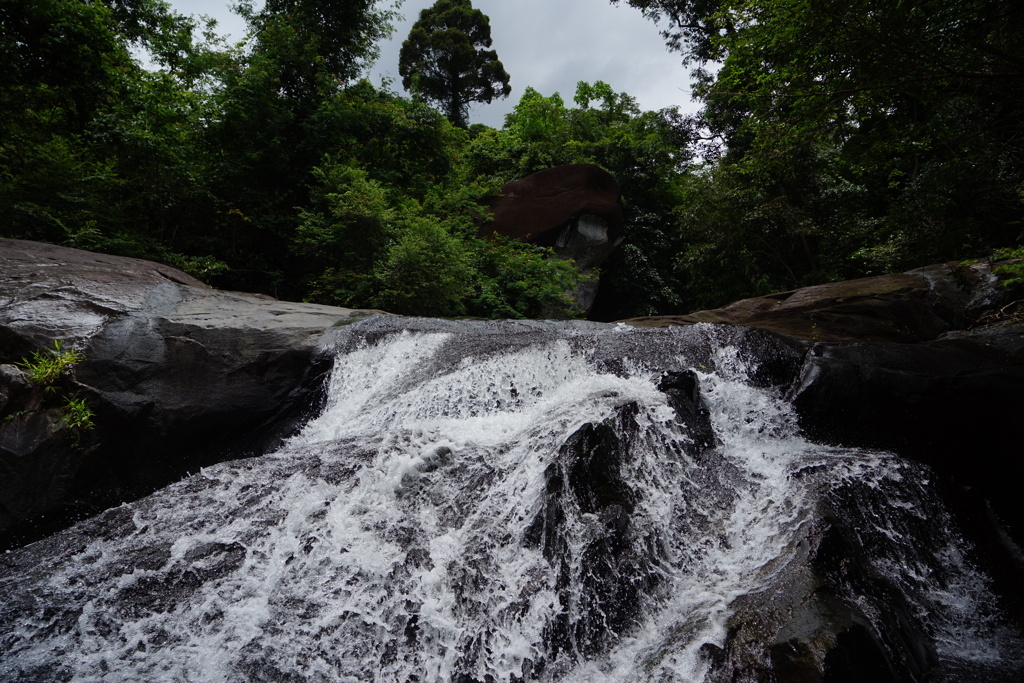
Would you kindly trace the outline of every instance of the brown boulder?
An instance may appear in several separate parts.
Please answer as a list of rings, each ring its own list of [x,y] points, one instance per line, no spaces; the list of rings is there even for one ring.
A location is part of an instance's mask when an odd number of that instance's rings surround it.
[[[495,220],[481,229],[484,235],[498,234],[552,248],[560,258],[573,260],[582,272],[590,272],[610,255],[624,237],[624,220],[619,184],[610,173],[593,164],[573,164],[546,169],[501,186],[502,195],[489,202]],[[581,309],[588,310],[596,296],[597,285],[596,280],[574,294]]]
[[[607,242],[620,241],[624,233],[624,221],[619,184],[611,174],[593,164],[574,164],[545,169],[518,180],[507,183],[501,187],[502,196],[492,199],[490,205],[495,220],[483,228],[486,234],[497,233],[541,245],[555,247],[563,230],[584,215],[594,216],[604,222],[607,232]]]

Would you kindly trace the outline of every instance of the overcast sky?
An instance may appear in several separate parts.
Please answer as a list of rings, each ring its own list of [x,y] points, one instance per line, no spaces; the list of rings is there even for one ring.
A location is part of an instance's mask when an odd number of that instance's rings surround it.
[[[678,54],[668,52],[657,25],[626,4],[613,5],[607,0],[474,0],[473,4],[490,18],[493,46],[510,77],[512,92],[509,98],[487,105],[475,104],[470,113],[470,121],[501,128],[506,114],[519,99],[528,85],[547,96],[557,91],[570,106],[577,81],[606,81],[616,92],[625,92],[635,97],[643,110],[655,110],[676,105],[688,113],[698,109],[691,101],[688,74]],[[392,40],[381,46],[381,56],[369,76],[379,86],[382,77],[391,78],[394,91],[404,94],[398,72],[399,50],[419,12],[433,4],[434,0],[406,0],[400,10],[406,21],[397,24]],[[228,9],[228,0],[170,0],[170,4],[183,14],[206,14],[218,20],[219,32],[236,40],[244,37],[244,23]]]

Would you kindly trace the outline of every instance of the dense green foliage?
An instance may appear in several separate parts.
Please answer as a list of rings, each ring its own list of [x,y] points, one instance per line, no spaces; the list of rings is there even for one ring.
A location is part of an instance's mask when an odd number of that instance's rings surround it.
[[[1024,37],[1024,6],[1013,0],[868,0],[807,2],[794,0],[628,0],[654,18],[667,19],[666,39],[695,69],[696,93],[705,104],[701,119],[713,161],[690,180],[679,213],[686,245],[680,260],[689,278],[688,298],[698,305],[811,283],[896,270],[984,253],[1021,242],[1024,192],[1024,60],[1019,49]]]
[[[522,317],[577,315],[570,296],[585,276],[541,247],[477,235],[488,215],[483,203],[503,183],[556,164],[590,162],[609,170],[623,186],[627,239],[601,270],[602,289],[592,315],[601,319],[686,311],[756,294],[951,260],[1021,252],[1024,205],[1024,10],[1011,0],[855,0],[846,3],[781,0],[627,0],[651,16],[668,19],[666,38],[693,68],[703,111],[685,118],[675,110],[642,111],[633,98],[600,82],[579,84],[571,102],[528,88],[500,130],[466,124],[467,105],[508,93],[508,77],[491,49],[488,21],[466,0],[442,0],[422,14],[402,53],[409,98],[360,79],[396,15],[371,0],[338,3],[298,0],[238,3],[250,35],[239,45],[225,45],[210,26],[173,12],[163,0],[0,0],[0,234],[168,262],[217,286],[353,307],[377,307],[408,314]]]
[[[200,65],[206,56],[204,47],[192,43],[193,21],[171,14],[163,4],[146,1],[113,4],[73,2],[4,2],[0,3],[0,49],[5,67],[0,75],[0,193],[6,234],[101,249],[111,249],[157,256],[166,252],[157,241],[178,209],[180,199],[196,189],[189,178],[196,149],[189,138],[202,114],[204,98],[192,68],[178,65],[180,54],[189,54],[189,64]],[[167,71],[145,72],[131,57],[130,48],[146,46]]]
[[[491,103],[493,99],[507,97],[510,92],[509,76],[494,50],[487,50],[492,44],[489,21],[483,13],[473,8],[470,0],[438,0],[432,7],[422,10],[400,52],[399,70],[404,87],[425,100],[437,104],[453,124],[464,128],[468,126],[468,106],[474,102]]]

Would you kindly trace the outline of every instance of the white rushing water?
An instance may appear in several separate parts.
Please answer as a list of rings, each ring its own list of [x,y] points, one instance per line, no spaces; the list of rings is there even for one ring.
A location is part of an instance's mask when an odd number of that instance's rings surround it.
[[[703,681],[710,667],[709,646],[724,648],[737,599],[775,587],[805,551],[823,498],[850,485],[875,493],[895,487],[896,497],[868,509],[890,506],[898,516],[875,520],[871,533],[883,538],[876,565],[899,579],[922,620],[940,655],[1000,659],[977,605],[991,600],[984,581],[949,534],[922,559],[899,525],[936,503],[907,483],[908,467],[890,455],[818,446],[801,438],[791,410],[775,389],[752,386],[750,359],[715,326],[653,332],[603,326],[508,325],[479,336],[455,324],[409,332],[390,324],[341,334],[324,410],[279,452],[217,465],[136,503],[109,512],[99,531],[58,544],[27,568],[0,578],[6,624],[0,636],[2,680],[207,681]],[[714,447],[704,450],[658,385],[664,371],[694,370],[714,431]],[[584,454],[586,433],[617,446],[615,459]],[[938,589],[927,581],[936,561],[949,575]]]

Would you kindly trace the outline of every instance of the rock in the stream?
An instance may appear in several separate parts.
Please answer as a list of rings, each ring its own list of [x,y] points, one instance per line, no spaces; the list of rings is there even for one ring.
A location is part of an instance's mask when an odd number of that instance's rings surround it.
[[[540,547],[559,574],[559,602],[566,606],[575,604],[577,611],[575,619],[567,611],[561,614],[550,627],[547,636],[552,643],[552,655],[577,649],[587,657],[600,652],[617,633],[639,625],[642,604],[660,580],[645,546],[647,539],[633,527],[632,518],[637,495],[624,479],[624,470],[637,449],[637,404],[631,402],[621,407],[615,416],[600,423],[586,423],[570,436],[559,450],[558,457],[545,471],[545,498],[543,506],[527,531],[525,542],[528,547]],[[584,543],[565,534],[565,507],[571,501],[593,519],[593,536]],[[587,570],[578,596],[567,589],[571,584],[566,563],[570,545],[577,546]]]
[[[368,312],[319,305],[283,302],[265,296],[216,291],[175,268],[142,260],[93,253],[34,242],[0,239],[0,363],[5,363],[0,382],[0,543],[17,543],[63,525],[72,517],[143,495],[184,475],[189,469],[222,457],[264,450],[310,411],[326,361],[316,362],[319,341],[326,329],[365,316]],[[37,349],[50,346],[55,338],[84,353],[86,359],[75,367],[67,389],[86,399],[95,413],[95,429],[77,444],[68,435],[53,400],[31,405],[22,377],[10,367]]]
[[[807,357],[800,381],[790,391],[804,432],[821,442],[886,449],[930,466],[937,475],[937,484],[947,489],[946,501],[958,514],[958,520],[1001,590],[1018,610],[1024,609],[1024,510],[1020,504],[1020,463],[1024,446],[1024,324],[948,333],[939,339],[915,344],[871,343],[815,345]]]

